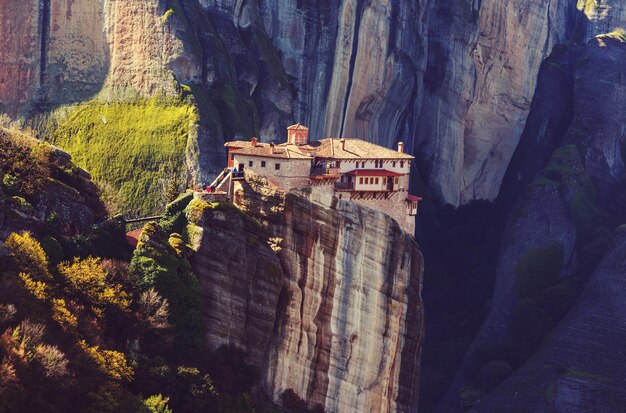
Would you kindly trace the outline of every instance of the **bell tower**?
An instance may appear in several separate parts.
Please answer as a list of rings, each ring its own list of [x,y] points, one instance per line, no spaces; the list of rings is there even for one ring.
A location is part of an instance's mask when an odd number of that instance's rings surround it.
[[[295,145],[306,145],[308,142],[308,137],[309,129],[306,127],[298,123],[287,128],[288,136],[288,143]]]

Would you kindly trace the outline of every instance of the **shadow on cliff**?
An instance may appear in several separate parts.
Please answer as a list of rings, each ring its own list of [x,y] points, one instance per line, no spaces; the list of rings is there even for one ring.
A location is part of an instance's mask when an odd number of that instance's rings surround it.
[[[503,380],[524,364],[540,343],[559,322],[575,302],[575,297],[558,297],[562,302],[547,309],[551,313],[545,323],[527,324],[530,314],[515,327],[527,335],[514,346],[489,346],[477,350],[475,340],[488,315],[498,309],[494,307],[494,288],[500,276],[496,269],[501,256],[502,244],[517,243],[516,239],[507,239],[505,229],[508,221],[518,219],[512,215],[525,190],[548,166],[557,149],[564,144],[575,116],[575,67],[583,54],[586,17],[581,11],[572,12],[568,42],[556,45],[541,67],[533,100],[522,137],[507,170],[497,199],[494,203],[476,202],[461,208],[426,206],[418,219],[418,233],[426,263],[423,296],[426,314],[426,334],[423,352],[420,398],[420,412],[445,411],[463,411],[484,397]],[[623,196],[619,196],[621,184],[613,187],[602,204],[608,210],[597,214],[591,206],[584,215],[603,217],[591,231],[589,237],[578,242],[577,266],[568,289],[578,296],[610,244],[610,229],[624,217],[614,206],[623,203]],[[475,362],[478,356],[483,362],[466,364],[469,353]],[[518,348],[514,355],[510,351],[513,347]]]

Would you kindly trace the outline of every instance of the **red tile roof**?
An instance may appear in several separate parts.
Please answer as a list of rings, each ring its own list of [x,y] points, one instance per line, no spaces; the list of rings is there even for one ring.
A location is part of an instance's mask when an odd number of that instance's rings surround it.
[[[390,159],[411,160],[415,158],[411,155],[400,152],[364,140],[353,138],[346,138],[343,143],[341,139],[331,138],[326,138],[317,142],[313,142],[309,145],[315,148],[315,157],[335,159]]]
[[[128,232],[126,235],[126,239],[128,244],[133,247],[136,248],[137,246],[142,233],[143,229],[138,229]]]
[[[349,175],[356,176],[390,176],[394,177],[403,176],[404,174],[386,170],[382,169],[356,169],[346,173]]]
[[[405,160],[409,161],[415,158],[412,155],[387,148],[364,140],[353,138],[348,138],[343,140],[334,138],[328,138],[317,141],[313,141],[305,145],[296,145],[285,143],[279,144],[274,146],[274,153],[270,150],[271,144],[258,142],[254,147],[250,141],[235,141],[227,142],[225,146],[231,148],[237,153],[253,156],[259,156],[277,158],[295,158],[304,159],[309,158],[309,154],[318,158],[343,160],[382,159]]]
[[[288,130],[309,130],[307,127],[298,123],[297,124],[289,126],[287,129]]]
[[[307,153],[303,152],[298,145],[284,144],[274,146],[273,151],[270,144],[257,143],[257,146],[249,146],[233,151],[237,154],[272,158],[293,159],[305,159],[312,160],[313,158]]]
[[[252,146],[252,145],[251,141],[229,141],[224,144],[224,146],[228,147],[237,148],[241,148],[248,147]],[[257,143],[257,145],[264,145],[261,143]]]

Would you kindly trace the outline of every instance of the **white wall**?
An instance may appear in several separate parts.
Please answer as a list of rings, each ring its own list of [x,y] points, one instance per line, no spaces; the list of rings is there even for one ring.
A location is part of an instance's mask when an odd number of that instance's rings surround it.
[[[375,168],[375,160],[358,160],[359,168],[356,168],[357,161],[353,160],[341,160],[340,163],[341,174],[346,173],[356,169],[383,169],[399,173],[406,174],[410,173],[410,160],[404,160],[404,167],[401,167],[401,160],[394,161],[388,160],[383,160],[383,164],[382,168]],[[322,160],[323,165],[329,162],[333,163],[333,160]],[[393,163],[395,162],[396,166],[394,168]],[[363,163],[366,165],[363,167]]]

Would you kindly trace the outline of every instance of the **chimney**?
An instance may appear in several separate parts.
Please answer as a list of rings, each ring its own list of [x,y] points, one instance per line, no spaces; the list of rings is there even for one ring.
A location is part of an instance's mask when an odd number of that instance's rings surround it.
[[[402,142],[398,142],[398,152],[400,153],[404,153],[404,143]]]
[[[270,152],[271,154],[275,154],[275,147],[274,143],[270,143]]]
[[[341,138],[340,140],[341,144],[341,149],[345,151],[345,138]]]
[[[253,147],[256,147],[257,145],[258,140],[257,137],[252,137],[251,139],[251,143]]]

